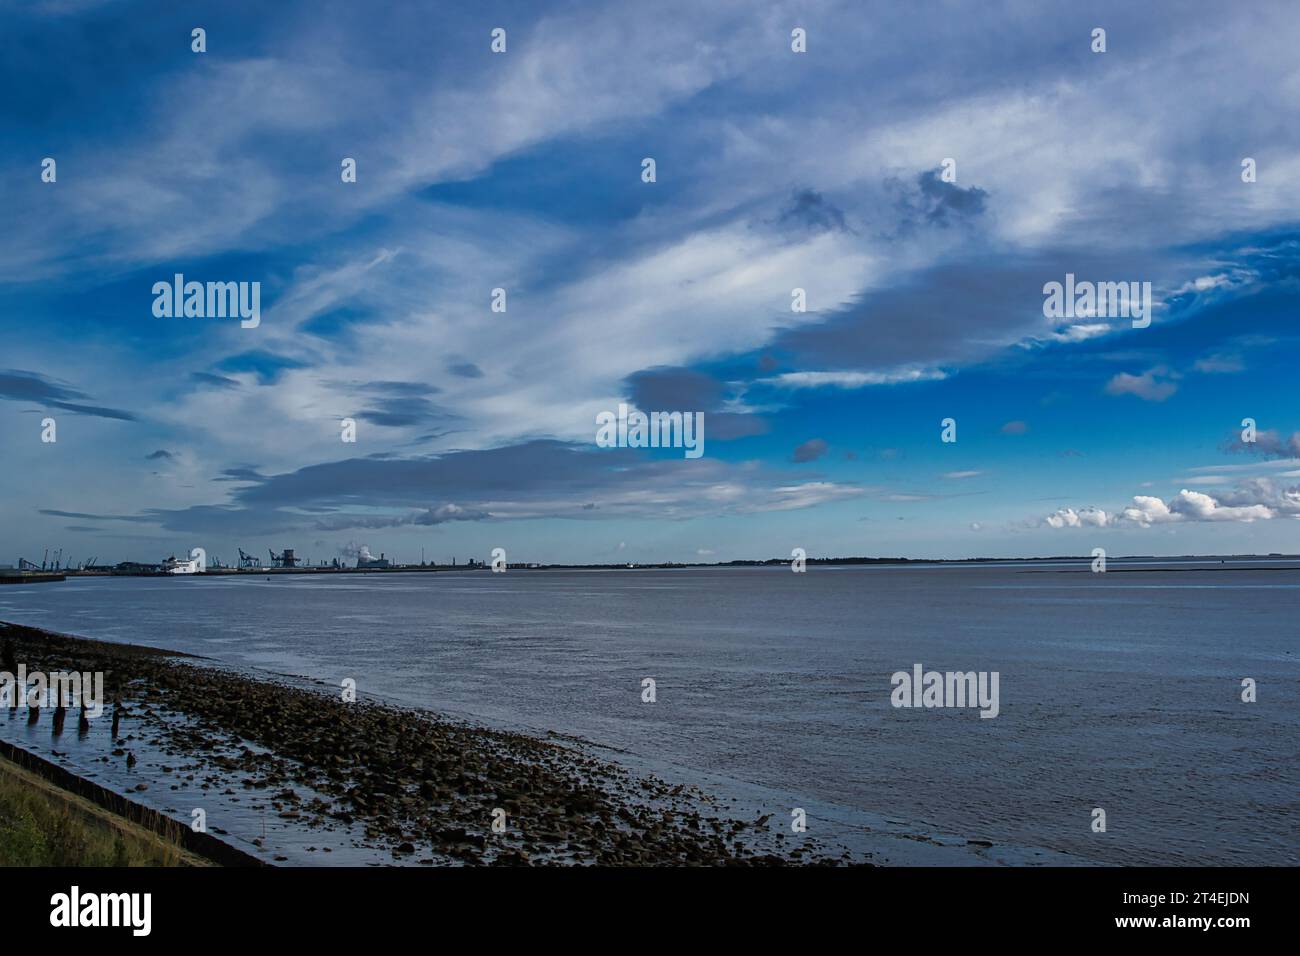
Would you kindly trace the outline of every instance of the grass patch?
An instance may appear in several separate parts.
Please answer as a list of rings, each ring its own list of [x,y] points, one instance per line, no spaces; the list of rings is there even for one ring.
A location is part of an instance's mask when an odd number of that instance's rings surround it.
[[[7,761],[0,761],[0,866],[92,867],[169,866],[187,865],[191,861],[183,850],[154,833],[118,818],[48,784]]]

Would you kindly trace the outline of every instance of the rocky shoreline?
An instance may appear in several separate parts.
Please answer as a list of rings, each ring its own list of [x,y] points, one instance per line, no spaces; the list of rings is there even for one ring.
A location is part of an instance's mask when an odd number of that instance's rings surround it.
[[[849,854],[836,855],[805,835],[775,832],[766,819],[733,820],[707,793],[650,776],[640,777],[569,744],[447,720],[434,714],[365,701],[346,703],[340,694],[247,677],[194,657],[139,646],[101,642],[13,624],[0,626],[6,659],[25,663],[27,670],[103,672],[107,704],[102,720],[113,720],[112,751],[98,759],[134,765],[133,740],[163,753],[171,790],[233,794],[236,786],[261,795],[279,817],[319,834],[322,852],[360,830],[369,844],[386,847],[394,861],[444,865],[728,865],[843,864]]]

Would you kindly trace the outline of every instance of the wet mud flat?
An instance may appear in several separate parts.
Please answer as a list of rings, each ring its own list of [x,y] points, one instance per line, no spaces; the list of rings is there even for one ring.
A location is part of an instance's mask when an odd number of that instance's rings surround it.
[[[709,793],[655,776],[633,774],[575,744],[467,724],[424,712],[364,701],[345,703],[339,693],[249,677],[198,658],[150,648],[71,637],[25,626],[0,624],[0,642],[28,671],[104,673],[104,713],[87,722],[72,708],[65,715],[33,713],[25,706],[8,708],[7,723],[50,738],[49,754],[64,759],[74,740],[86,745],[77,755],[83,767],[93,760],[122,789],[194,807],[211,807],[208,831],[272,855],[268,863],[385,863],[434,865],[759,865],[867,863],[865,856],[826,846],[805,834],[774,832],[767,819],[733,819]],[[269,816],[272,835],[289,836],[295,852],[265,846]],[[223,817],[216,808],[243,805],[247,812]],[[241,833],[229,833],[218,821],[239,820]],[[137,765],[151,773],[134,785]]]

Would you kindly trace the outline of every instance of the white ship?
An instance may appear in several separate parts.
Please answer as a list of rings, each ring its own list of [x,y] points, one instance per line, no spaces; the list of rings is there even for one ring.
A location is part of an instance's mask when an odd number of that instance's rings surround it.
[[[173,555],[161,564],[160,569],[163,573],[172,574],[195,574],[200,572],[201,568],[198,560],[180,560]]]

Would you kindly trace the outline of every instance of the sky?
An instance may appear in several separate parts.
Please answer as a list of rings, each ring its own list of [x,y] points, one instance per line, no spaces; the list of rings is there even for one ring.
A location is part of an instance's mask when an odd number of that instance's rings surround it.
[[[401,561],[486,559],[499,546],[512,562],[621,563],[860,555],[939,557],[1300,552],[1300,404],[1295,387],[1300,291],[1300,24],[1290,3],[604,3],[129,2],[125,0],[0,0],[0,565],[60,548],[75,562],[155,561],[197,547],[224,561],[288,547],[317,563],[369,550]],[[599,445],[597,417],[620,408],[703,414],[705,452]],[[155,282],[258,282],[261,319],[155,315]],[[1149,325],[1111,309],[1059,318],[1044,307],[1046,284],[1150,282]]]

